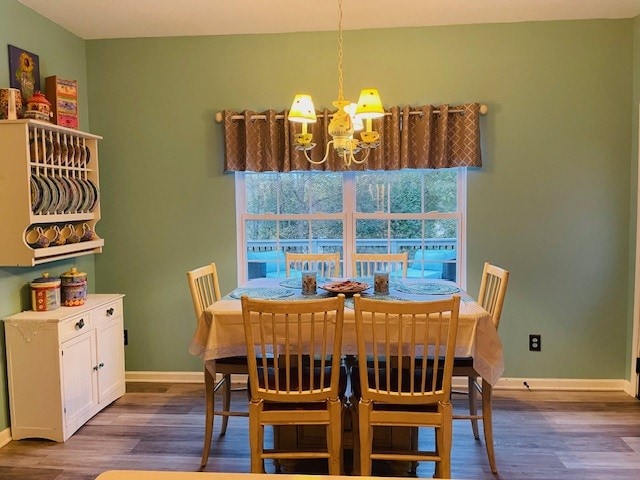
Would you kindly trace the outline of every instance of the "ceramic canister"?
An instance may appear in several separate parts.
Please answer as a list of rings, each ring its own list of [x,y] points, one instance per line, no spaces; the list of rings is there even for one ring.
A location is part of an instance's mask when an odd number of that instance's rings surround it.
[[[56,277],[49,277],[49,273],[44,272],[40,278],[35,279],[30,283],[31,291],[31,297],[32,309],[35,311],[48,311],[57,309],[61,304],[61,294],[60,290],[61,284],[61,280]]]
[[[65,306],[80,306],[84,304],[87,293],[87,273],[79,272],[76,267],[72,267],[71,270],[61,274],[61,288],[62,304]]]
[[[24,118],[31,118],[44,121],[50,121],[51,111],[50,113],[51,103],[46,98],[44,94],[40,92],[35,92],[32,97],[27,100],[27,109],[24,113]]]
[[[16,88],[0,88],[0,119],[6,119],[13,120],[22,117],[22,102],[21,91]]]

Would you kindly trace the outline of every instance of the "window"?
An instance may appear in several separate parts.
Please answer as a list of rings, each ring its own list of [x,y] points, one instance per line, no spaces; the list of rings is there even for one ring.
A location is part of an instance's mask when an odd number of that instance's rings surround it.
[[[409,278],[451,279],[463,287],[465,269],[464,218],[466,191],[466,168],[448,169],[345,172],[312,172],[264,173],[236,172],[238,247],[239,283],[253,278],[285,276],[285,252],[341,253],[343,277],[352,277],[350,258],[353,251],[382,253],[409,252]]]

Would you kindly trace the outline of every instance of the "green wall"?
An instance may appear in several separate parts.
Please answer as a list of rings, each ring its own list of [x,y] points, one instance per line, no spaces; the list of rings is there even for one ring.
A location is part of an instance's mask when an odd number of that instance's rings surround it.
[[[345,32],[345,95],[353,98],[362,86],[378,86],[386,105],[479,101],[489,105],[489,114],[482,119],[484,168],[468,172],[468,290],[477,291],[483,260],[491,260],[513,272],[501,325],[508,377],[627,379],[631,324],[632,256],[635,222],[635,193],[637,146],[637,105],[640,89],[640,27],[637,19],[454,26]],[[78,266],[88,273],[96,292],[125,292],[125,325],[130,333],[125,362],[128,371],[201,371],[201,361],[186,353],[195,322],[184,272],[210,261],[218,262],[222,290],[229,291],[236,282],[236,243],[233,175],[223,174],[223,133],[213,114],[224,109],[287,109],[294,93],[303,90],[312,93],[318,107],[329,106],[337,92],[335,32],[287,34],[106,40],[84,42],[11,0],[0,0],[0,40],[40,54],[42,77],[54,74],[79,80],[82,128],[105,137],[100,146],[102,216],[97,231],[107,240],[103,255],[78,258]],[[39,269],[0,269],[0,312],[4,316],[28,307],[27,283],[45,269],[59,274],[74,262],[61,262]],[[5,377],[0,388],[0,430],[8,425]],[[527,352],[528,333],[542,333],[542,353]],[[6,48],[0,48],[0,86],[8,85]]]
[[[0,88],[9,87],[8,52],[8,44],[24,49],[39,56],[41,87],[44,88],[44,77],[55,75],[65,78],[79,80],[79,94],[81,129],[87,131],[89,127],[85,42],[13,0],[0,0]],[[34,268],[0,268],[0,318],[31,308],[29,293],[29,283],[46,271],[56,276],[75,266],[88,274],[90,290],[94,290],[95,271],[93,255],[72,260],[61,261]],[[4,328],[0,336],[0,431],[10,425],[7,394],[6,365],[4,338]],[[11,208],[3,204],[0,208]]]
[[[386,105],[477,101],[489,104],[489,114],[482,120],[484,168],[468,173],[468,288],[476,292],[482,264],[486,258],[513,272],[500,331],[505,345],[507,377],[624,378],[627,364],[630,187],[633,20],[602,20],[413,28],[350,32],[345,33],[345,93],[354,96],[361,86],[377,85]],[[96,258],[99,290],[126,292],[126,322],[130,337],[127,358],[127,370],[183,370],[201,367],[186,351],[194,323],[184,272],[212,260],[219,263],[223,290],[230,290],[236,282],[236,244],[233,176],[223,174],[223,128],[213,120],[216,110],[287,108],[295,91],[313,92],[318,106],[328,106],[337,92],[335,32],[320,33],[87,41],[87,59],[93,128],[105,136],[101,149],[103,232],[108,241],[106,252]],[[528,333],[542,333],[542,353],[527,352]]]

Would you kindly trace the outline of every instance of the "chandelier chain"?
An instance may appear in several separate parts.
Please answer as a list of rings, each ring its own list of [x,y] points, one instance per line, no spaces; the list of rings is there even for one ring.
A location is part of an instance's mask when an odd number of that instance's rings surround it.
[[[359,164],[365,162],[369,156],[370,150],[380,146],[380,134],[372,129],[372,119],[384,116],[384,110],[376,88],[368,88],[362,90],[357,104],[345,100],[343,88],[344,41],[343,36],[343,0],[338,0],[338,56],[337,60],[338,78],[338,99],[332,103],[337,108],[327,126],[327,132],[331,138],[326,144],[325,154],[321,160],[314,160],[308,154],[316,145],[313,141],[313,134],[308,131],[307,124],[316,122],[315,108],[310,95],[304,94],[296,94],[288,117],[290,121],[303,124],[301,134],[296,134],[293,144],[296,150],[302,151],[308,162],[315,164],[323,164],[329,157],[332,149],[342,159],[348,168],[352,163]],[[366,129],[360,133],[360,138],[354,137],[354,131]],[[363,151],[362,158],[358,159],[354,156]]]
[[[342,0],[339,0],[338,4],[339,10],[338,33],[338,95],[338,101],[344,100],[343,89],[343,42],[342,25],[343,13],[342,4]]]

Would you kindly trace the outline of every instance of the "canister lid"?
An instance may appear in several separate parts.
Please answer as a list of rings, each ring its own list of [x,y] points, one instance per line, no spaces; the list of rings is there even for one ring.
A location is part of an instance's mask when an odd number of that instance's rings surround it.
[[[74,281],[78,281],[82,280],[86,278],[87,274],[83,272],[79,272],[76,267],[72,267],[70,270],[61,274],[61,278],[66,279],[70,279]]]
[[[41,277],[33,280],[30,285],[35,288],[55,287],[60,285],[60,279],[56,277],[50,277],[48,272],[44,272]]]
[[[52,105],[51,104],[44,94],[40,91],[36,91],[33,95],[32,97],[27,100],[27,104],[42,104],[46,105],[50,107]]]

